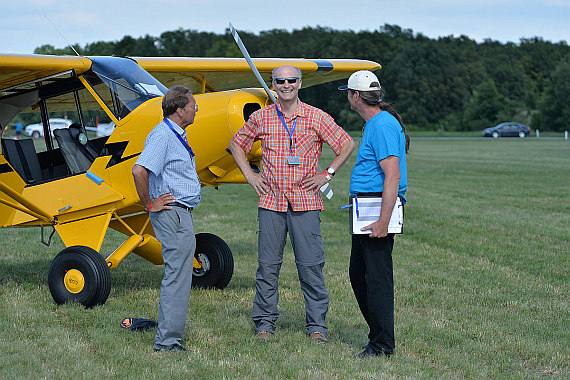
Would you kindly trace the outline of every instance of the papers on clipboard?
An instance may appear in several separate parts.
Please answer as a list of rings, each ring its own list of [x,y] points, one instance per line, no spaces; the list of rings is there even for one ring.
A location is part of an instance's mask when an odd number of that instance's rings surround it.
[[[357,197],[351,196],[351,209],[350,218],[351,234],[370,234],[370,230],[361,231],[361,228],[371,224],[379,219],[382,202],[382,198],[380,197],[359,196]],[[403,225],[404,209],[400,197],[397,197],[388,227],[388,233],[402,234],[403,230]]]

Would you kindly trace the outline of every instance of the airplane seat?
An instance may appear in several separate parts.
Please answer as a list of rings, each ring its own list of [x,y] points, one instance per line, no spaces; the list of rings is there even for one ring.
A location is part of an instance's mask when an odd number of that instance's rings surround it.
[[[35,148],[33,139],[23,139],[19,140],[7,139],[2,139],[2,153],[6,159],[27,184],[33,184],[44,180],[39,160]]]
[[[76,174],[84,172],[88,170],[92,163],[99,154],[88,140],[84,129],[80,124],[74,123],[67,128],[57,129],[53,131],[54,136],[58,143],[62,154],[71,174]]]

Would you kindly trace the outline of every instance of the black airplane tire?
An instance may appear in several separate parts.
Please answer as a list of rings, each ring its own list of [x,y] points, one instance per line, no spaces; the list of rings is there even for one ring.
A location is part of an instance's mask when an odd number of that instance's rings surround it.
[[[233,275],[234,263],[233,256],[229,247],[222,238],[210,233],[200,233],[196,235],[196,247],[195,258],[204,265],[209,266],[206,270],[202,268],[193,270],[192,287],[201,288],[212,288],[223,289],[228,285]]]
[[[78,302],[88,308],[105,303],[109,295],[111,287],[111,277],[108,265],[99,253],[91,248],[84,246],[72,246],[64,249],[55,257],[50,266],[48,277],[48,282],[51,294],[56,304],[63,304],[73,302]]]

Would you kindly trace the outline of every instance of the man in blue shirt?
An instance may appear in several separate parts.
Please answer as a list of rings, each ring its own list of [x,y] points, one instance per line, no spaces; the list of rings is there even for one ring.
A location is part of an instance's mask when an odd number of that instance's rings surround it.
[[[351,74],[347,85],[338,88],[347,91],[347,97],[352,110],[356,111],[366,122],[357,155],[356,162],[351,175],[350,192],[352,196],[373,195],[382,197],[382,204],[379,219],[360,229],[370,234],[353,234],[349,272],[352,287],[361,311],[370,329],[368,346],[357,357],[362,358],[370,356],[392,355],[395,349],[394,330],[394,297],[392,252],[394,241],[394,234],[388,234],[388,225],[398,196],[405,202],[404,196],[407,186],[406,154],[409,148],[409,139],[400,116],[391,106],[383,101],[383,91],[377,78],[371,71],[363,70]]]
[[[162,253],[165,265],[165,274],[161,284],[160,297],[158,309],[158,329],[154,345],[155,351],[186,351],[182,344],[191,287],[193,264],[196,243],[191,210],[200,203],[201,185],[196,170],[194,154],[186,139],[186,127],[193,123],[198,108],[191,91],[184,86],[176,86],[169,89],[163,98],[162,105],[164,119],[149,133],[143,150],[133,168],[134,182],[142,204],[149,211],[150,220],[157,238],[162,243]]]

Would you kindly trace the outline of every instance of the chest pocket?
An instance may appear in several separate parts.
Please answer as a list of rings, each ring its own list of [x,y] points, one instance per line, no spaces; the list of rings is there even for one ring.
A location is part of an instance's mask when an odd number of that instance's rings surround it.
[[[315,134],[311,134],[299,133],[296,138],[296,146],[297,150],[301,156],[312,156],[317,153],[318,147],[319,146],[318,142],[318,138]]]

